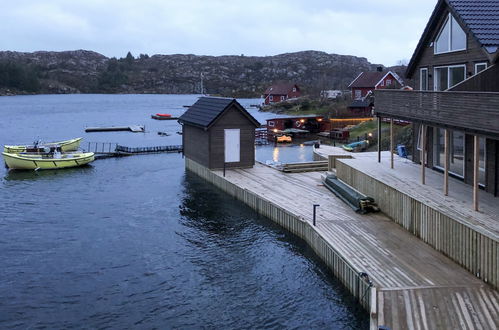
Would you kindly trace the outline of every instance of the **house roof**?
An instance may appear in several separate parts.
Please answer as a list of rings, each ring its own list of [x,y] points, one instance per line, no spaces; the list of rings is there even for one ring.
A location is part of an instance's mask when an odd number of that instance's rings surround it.
[[[452,14],[464,27],[466,32],[471,33],[474,38],[484,50],[488,54],[492,54],[497,53],[499,46],[499,1],[495,0],[439,0],[428,22],[416,48],[406,71],[406,76],[410,77],[415,70],[416,60],[427,45],[431,42],[430,38],[432,37],[441,16],[447,7]]]
[[[213,125],[222,114],[233,105],[241,111],[256,127],[260,127],[260,123],[239,104],[235,99],[229,98],[202,97],[194,104],[179,118],[179,122],[201,127],[203,128],[207,128]]]
[[[270,86],[265,90],[264,94],[269,95],[269,94],[278,95],[287,95],[295,86],[299,91],[299,87],[296,84],[292,83],[277,83]]]
[[[372,105],[371,102],[372,101],[368,98],[364,98],[366,99],[353,100],[351,104],[347,107],[351,108],[355,108],[368,107]]]
[[[363,72],[357,76],[357,78],[352,81],[348,87],[349,88],[373,88],[377,86],[389,73],[402,85],[404,84],[399,77],[391,71],[385,72],[376,71],[374,72]]]

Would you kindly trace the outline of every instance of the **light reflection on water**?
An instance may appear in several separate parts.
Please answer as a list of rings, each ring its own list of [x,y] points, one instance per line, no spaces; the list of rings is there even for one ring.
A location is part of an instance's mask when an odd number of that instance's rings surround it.
[[[313,145],[308,145],[301,143],[303,144],[287,144],[277,145],[271,144],[267,145],[257,146],[256,151],[256,159],[261,162],[265,163],[269,161],[285,163],[298,162],[304,162],[313,161]]]

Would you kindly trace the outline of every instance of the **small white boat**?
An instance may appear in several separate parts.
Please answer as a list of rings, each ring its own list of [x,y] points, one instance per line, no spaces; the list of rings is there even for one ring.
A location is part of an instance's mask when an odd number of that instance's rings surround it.
[[[2,152],[3,157],[6,164],[9,169],[22,170],[56,169],[83,166],[95,160],[94,153],[77,152],[71,153],[61,153],[56,151],[44,154],[36,153],[8,153]]]
[[[48,147],[54,149],[60,147],[62,152],[75,151],[79,148],[82,138],[77,138],[68,140],[56,142],[37,142],[32,145],[4,145],[4,152],[9,153],[34,152],[37,152],[39,148]]]

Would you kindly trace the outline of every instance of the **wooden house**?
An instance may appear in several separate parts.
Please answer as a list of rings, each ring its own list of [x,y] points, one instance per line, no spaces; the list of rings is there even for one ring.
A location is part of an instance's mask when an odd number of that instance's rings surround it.
[[[280,102],[287,100],[291,98],[296,98],[301,96],[301,92],[299,86],[293,83],[276,83],[266,89],[263,95],[264,100],[264,104],[268,104]]]
[[[414,91],[382,90],[375,90],[375,111],[378,117],[406,120],[413,123],[413,161],[422,164],[422,180],[424,183],[424,167],[444,172],[444,193],[448,193],[448,175],[454,176],[473,186],[475,192],[473,196],[476,208],[479,187],[497,196],[499,189],[499,100],[499,2],[483,0],[439,0],[433,12],[405,72],[408,79],[414,78],[416,85]]]
[[[245,168],[252,167],[255,162],[255,129],[261,124],[253,117],[234,99],[207,97],[202,97],[178,119],[182,126],[184,156],[210,169],[233,168]]]
[[[376,72],[362,72],[352,81],[348,87],[351,91],[352,95],[352,101],[348,108],[351,113],[358,117],[371,117],[372,115],[373,102],[371,97],[374,90],[387,88],[398,89],[403,86],[403,82],[398,75],[390,71],[384,72],[380,66]]]
[[[274,118],[266,120],[267,124],[266,125],[269,131],[277,130],[282,131],[288,129],[297,129],[306,130],[313,133],[321,131],[321,126],[324,121],[324,116],[306,115],[304,116],[296,117]]]
[[[383,71],[381,67],[378,67],[377,71],[373,72],[362,72],[350,83],[348,87],[351,91],[353,100],[363,100],[367,96],[377,89],[392,88],[397,89],[403,87],[403,82],[398,75],[391,71]]]

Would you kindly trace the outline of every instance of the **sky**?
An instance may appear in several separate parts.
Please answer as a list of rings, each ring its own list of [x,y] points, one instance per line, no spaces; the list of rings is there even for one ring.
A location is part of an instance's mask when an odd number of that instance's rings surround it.
[[[371,62],[390,66],[410,59],[437,0],[204,0],[0,0],[0,50],[31,52],[40,50],[57,51],[82,49],[95,51],[109,57],[124,57],[129,50],[133,55],[176,54],[265,56],[307,50],[314,50],[338,54],[365,57]]]

